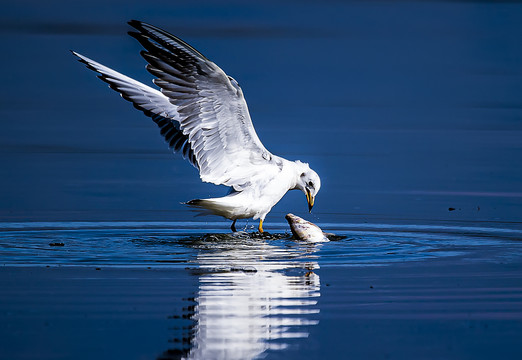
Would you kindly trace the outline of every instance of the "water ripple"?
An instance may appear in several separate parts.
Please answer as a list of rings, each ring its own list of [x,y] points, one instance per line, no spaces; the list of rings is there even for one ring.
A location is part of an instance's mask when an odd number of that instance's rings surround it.
[[[256,233],[241,232],[234,234],[226,232],[224,223],[163,222],[33,222],[29,223],[0,223],[0,254],[4,265],[30,266],[55,265],[69,266],[80,265],[95,265],[132,267],[153,266],[186,267],[203,254],[211,259],[213,253],[229,252],[231,257],[246,251],[250,255],[265,259],[265,264],[281,262],[317,260],[323,266],[352,266],[381,265],[393,262],[418,261],[455,256],[473,260],[506,259],[519,256],[522,252],[522,231],[517,229],[486,227],[456,226],[365,224],[320,224],[324,228],[346,238],[321,245],[312,245],[294,240],[285,229],[285,224],[273,224],[277,232],[261,236]],[[248,265],[240,255],[237,262]]]

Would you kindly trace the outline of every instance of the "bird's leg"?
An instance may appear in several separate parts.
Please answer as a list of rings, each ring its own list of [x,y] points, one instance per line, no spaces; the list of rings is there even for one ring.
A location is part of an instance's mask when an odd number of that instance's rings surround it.
[[[260,221],[258,229],[260,233],[261,233],[265,232],[263,230],[262,224],[263,226],[263,219],[260,219]]]
[[[233,222],[231,226],[231,230],[234,232],[237,232],[235,225],[237,219],[236,219],[234,220],[233,221]]]

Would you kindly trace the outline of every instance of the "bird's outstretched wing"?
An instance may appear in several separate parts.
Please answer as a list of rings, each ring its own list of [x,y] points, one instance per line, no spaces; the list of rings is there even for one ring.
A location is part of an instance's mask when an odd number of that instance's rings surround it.
[[[188,140],[203,181],[230,186],[239,191],[250,183],[252,179],[263,173],[278,171],[280,159],[268,152],[259,139],[254,129],[242,91],[236,81],[227,75],[218,66],[182,40],[158,28],[145,23],[133,20],[128,23],[138,31],[128,33],[140,42],[145,49],[141,54],[148,63],[147,70],[157,78],[153,82],[159,86],[163,95],[176,107],[180,128]]]
[[[98,77],[103,81],[109,84],[111,88],[120,93],[123,98],[133,103],[134,107],[142,111],[146,115],[152,118],[155,123],[160,127],[161,132],[169,146],[175,152],[179,152],[196,167],[198,166],[194,153],[186,135],[180,130],[179,115],[176,106],[171,103],[168,98],[159,91],[137,81],[84,56],[73,51],[72,52],[76,57],[90,69],[100,74]]]

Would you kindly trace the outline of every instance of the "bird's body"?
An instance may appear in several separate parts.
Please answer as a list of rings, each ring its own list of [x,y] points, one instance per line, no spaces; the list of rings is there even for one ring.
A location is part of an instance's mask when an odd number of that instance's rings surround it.
[[[128,33],[140,42],[145,49],[141,54],[148,61],[147,70],[157,78],[153,80],[160,90],[150,87],[77,53],[73,52],[90,69],[100,74],[99,78],[154,121],[160,127],[161,133],[174,152],[179,152],[198,169],[202,181],[231,187],[231,194],[220,198],[190,200],[187,204],[210,214],[218,215],[234,221],[232,230],[237,219],[249,218],[260,219],[260,232],[265,217],[275,204],[291,189],[300,189],[306,194],[310,211],[314,202],[314,198],[320,187],[320,178],[307,164],[299,161],[289,161],[270,153],[260,141],[254,129],[243,93],[237,82],[215,64],[182,40],[157,27],[133,20],[128,23],[138,31]]]
[[[239,192],[233,192],[225,197],[206,199],[199,199],[188,202],[189,205],[205,209],[216,215],[222,216],[228,219],[233,220],[249,218],[258,219],[264,219],[276,203],[285,195],[287,191],[296,188],[297,179],[293,176],[296,172],[294,168],[300,165],[278,157],[278,170],[274,171],[270,174],[266,174],[257,182],[259,186],[250,186]]]

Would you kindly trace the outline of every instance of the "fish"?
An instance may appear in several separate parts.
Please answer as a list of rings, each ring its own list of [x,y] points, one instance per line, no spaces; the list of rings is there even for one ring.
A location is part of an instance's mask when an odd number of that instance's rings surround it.
[[[311,242],[325,242],[330,241],[326,233],[323,232],[318,226],[295,215],[290,213],[285,216],[285,218],[288,222],[290,226],[291,231],[295,239],[299,240],[303,240]]]

